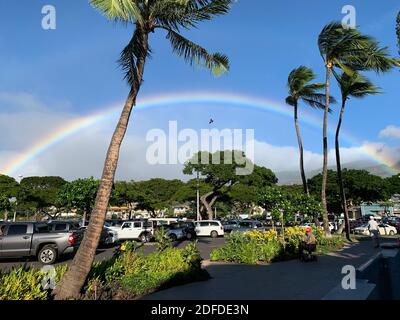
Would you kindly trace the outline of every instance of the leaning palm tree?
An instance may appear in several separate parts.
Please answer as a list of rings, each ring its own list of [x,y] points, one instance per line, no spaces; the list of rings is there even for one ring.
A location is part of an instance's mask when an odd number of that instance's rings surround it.
[[[324,61],[326,70],[325,91],[325,105],[323,121],[323,163],[322,178],[321,199],[323,211],[324,230],[327,235],[330,235],[329,226],[326,195],[328,164],[327,118],[329,110],[330,84],[331,70],[340,69],[351,76],[355,71],[370,70],[378,72],[385,72],[390,70],[393,66],[398,65],[398,61],[390,58],[387,48],[381,48],[376,40],[368,36],[361,33],[358,29],[346,28],[339,22],[332,22],[324,27],[319,36],[318,43],[320,53]]]
[[[369,79],[357,72],[356,72],[351,76],[345,73],[339,75],[335,73],[335,75],[341,91],[341,109],[335,136],[335,143],[336,159],[338,180],[342,205],[344,216],[346,234],[346,238],[350,241],[350,229],[346,197],[342,175],[342,171],[340,155],[340,149],[339,140],[340,132],[346,105],[346,103],[351,97],[358,98],[362,98],[371,95],[380,93],[379,91],[379,87],[375,86]]]
[[[293,70],[292,70],[288,77],[288,83],[289,95],[286,99],[286,104],[293,106],[294,112],[294,122],[298,141],[300,157],[300,171],[304,192],[305,194],[309,195],[309,192],[304,167],[304,158],[303,145],[298,120],[298,108],[299,100],[312,107],[323,110],[325,107],[324,102],[325,98],[325,94],[319,92],[325,88],[325,84],[321,83],[311,83],[316,77],[312,69],[305,66],[301,66]],[[334,102],[333,97],[330,102]]]
[[[229,70],[228,58],[224,55],[218,53],[212,54],[205,49],[184,37],[180,33],[181,29],[196,27],[199,22],[209,20],[216,16],[228,13],[233,0],[91,0],[90,3],[110,20],[121,22],[125,25],[134,27],[132,37],[128,44],[122,51],[119,62],[125,74],[125,78],[130,86],[130,90],[108,149],[101,180],[88,228],[78,251],[68,271],[64,276],[56,289],[55,299],[63,299],[79,297],[81,289],[92,266],[101,231],[102,230],[119,157],[120,147],[126,132],[130,116],[142,83],[146,61],[151,51],[149,44],[149,34],[161,29],[166,32],[166,37],[169,41],[175,53],[182,57],[190,64],[200,64],[211,70],[217,76]]]

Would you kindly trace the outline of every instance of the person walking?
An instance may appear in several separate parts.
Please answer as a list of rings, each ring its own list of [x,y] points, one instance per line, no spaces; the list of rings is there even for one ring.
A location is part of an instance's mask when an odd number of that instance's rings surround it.
[[[375,248],[378,248],[380,245],[380,236],[378,224],[373,216],[370,216],[370,220],[368,223],[368,229],[370,232],[373,242]]]

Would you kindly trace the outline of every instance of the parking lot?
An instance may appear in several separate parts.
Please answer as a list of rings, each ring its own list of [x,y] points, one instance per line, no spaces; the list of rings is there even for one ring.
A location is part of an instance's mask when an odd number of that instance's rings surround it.
[[[22,265],[32,266],[36,268],[41,268],[43,265],[34,258],[5,259],[4,259],[0,257],[0,271],[3,272],[7,271],[14,267],[24,266]],[[225,241],[224,238],[210,238],[202,237],[197,239],[198,243],[198,247],[200,252],[203,259],[209,259],[211,251],[215,248],[223,245]],[[98,248],[96,256],[94,261],[101,261],[109,259],[112,257],[115,251],[116,247]],[[139,250],[143,252],[144,254],[148,254],[156,250],[154,243],[149,243],[140,247]],[[73,257],[72,255],[64,257],[65,258],[60,261],[53,265],[55,266],[64,264],[68,264],[72,261]],[[173,243],[173,247],[181,248],[187,245],[190,241],[184,241],[182,242],[177,242]]]

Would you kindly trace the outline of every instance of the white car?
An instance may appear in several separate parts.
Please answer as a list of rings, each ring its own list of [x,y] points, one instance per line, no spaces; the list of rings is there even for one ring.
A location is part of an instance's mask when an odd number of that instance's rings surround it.
[[[116,232],[116,237],[118,241],[123,240],[139,240],[143,242],[148,242],[152,239],[154,232],[153,223],[149,221],[143,220],[137,221],[127,221],[123,223],[120,227],[109,227],[115,234]]]
[[[195,224],[195,231],[197,236],[204,236],[209,237],[216,238],[220,236],[224,236],[224,228],[221,222],[220,221],[212,220],[206,220],[202,221],[196,221]]]
[[[383,223],[378,225],[380,235],[395,235],[398,233],[397,232],[396,228],[387,224],[383,224]],[[357,234],[370,236],[370,232],[368,229],[368,224],[361,226],[354,229],[354,232]]]

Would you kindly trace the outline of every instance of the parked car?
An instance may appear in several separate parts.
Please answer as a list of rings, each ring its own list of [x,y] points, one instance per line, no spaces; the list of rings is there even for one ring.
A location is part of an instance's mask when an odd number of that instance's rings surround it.
[[[109,219],[105,221],[107,225],[107,226],[114,227],[120,227],[123,223],[124,221],[121,219]]]
[[[155,227],[166,225],[170,225],[170,224],[178,222],[178,219],[176,218],[151,218],[147,220],[153,223]]]
[[[120,242],[120,240],[139,240],[143,242],[150,242],[154,235],[154,229],[152,221],[142,220],[134,220],[132,221],[126,221],[119,227],[112,227],[108,228],[116,233],[116,236]]]
[[[78,222],[70,221],[64,221],[55,220],[48,222],[49,227],[49,231],[54,232],[66,232],[71,231],[78,230],[81,228]]]
[[[382,223],[378,225],[380,235],[392,235],[390,236],[397,234],[397,232],[396,228],[387,224]],[[357,234],[370,236],[370,231],[368,230],[368,226],[366,223],[365,225],[355,228],[354,231]]]
[[[328,222],[329,226],[329,229],[331,233],[335,233],[333,232],[337,231],[337,227],[336,223],[332,222]],[[315,223],[303,223],[305,224],[301,225],[303,227],[315,227]],[[324,228],[323,226],[323,222],[319,222],[320,226],[318,226],[322,229]]]
[[[195,222],[195,226],[196,235],[199,236],[206,236],[214,238],[216,238],[220,236],[224,236],[224,228],[221,222],[216,220],[206,220],[202,221],[199,221]]]
[[[100,248],[101,247],[110,244],[114,243],[114,232],[106,227],[107,226],[104,226],[101,233],[99,243]],[[84,226],[83,225],[80,229],[84,231],[87,229],[89,222],[87,221]]]
[[[389,216],[391,217],[387,217],[383,218],[382,222],[390,225],[396,228],[399,233],[400,231],[400,217],[396,216]]]
[[[190,240],[196,237],[195,224],[194,222],[190,221],[178,221],[177,223],[185,229],[186,239],[189,240]]]
[[[172,224],[161,226],[162,229],[163,227],[166,231],[166,235],[173,241],[181,240],[186,239],[186,227],[181,225],[177,223],[172,223]]]
[[[16,258],[34,256],[43,264],[54,264],[58,258],[66,254],[72,253],[78,248],[81,241],[83,233],[79,230],[63,231],[50,231],[50,226],[44,222],[40,223],[34,222],[17,222],[13,223],[4,223],[0,224],[0,257],[11,257]]]
[[[259,221],[255,220],[242,220],[244,221],[240,221],[238,227],[235,231],[243,232],[247,232],[251,231],[256,230],[264,231],[265,229],[264,225]]]
[[[239,221],[235,220],[227,220],[222,222],[224,229],[224,231],[228,233],[233,231],[239,228]]]

